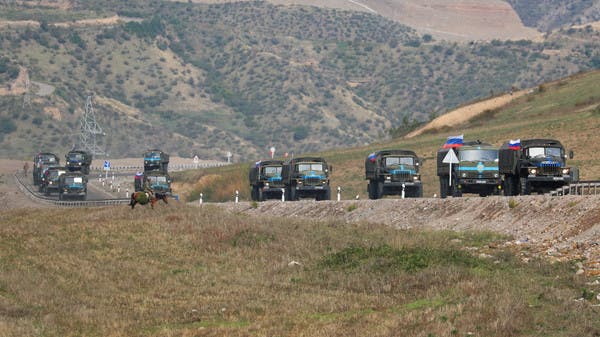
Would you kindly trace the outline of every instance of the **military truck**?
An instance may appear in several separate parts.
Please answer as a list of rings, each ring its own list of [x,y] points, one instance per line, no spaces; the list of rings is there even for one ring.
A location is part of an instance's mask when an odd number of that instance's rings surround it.
[[[45,195],[49,195],[53,192],[59,192],[59,180],[60,176],[68,171],[67,167],[59,166],[53,166],[46,169],[43,174],[39,188]]]
[[[68,152],[65,156],[65,161],[66,159],[65,165],[69,171],[80,171],[84,174],[88,175],[90,171],[90,166],[92,162],[92,154],[88,152],[79,150],[73,150]]]
[[[437,151],[437,173],[440,183],[440,197],[445,198],[448,196],[460,197],[464,193],[475,193],[481,196],[496,195],[500,194],[502,187],[502,182],[498,168],[498,148],[478,140],[474,141],[465,142],[460,146],[453,148],[443,148]],[[443,162],[449,151],[454,151],[459,162],[452,165],[452,173],[450,170],[450,164]],[[452,180],[450,182],[450,172]]]
[[[522,140],[508,141],[501,146],[499,152],[499,167],[504,183],[504,194],[508,196],[517,195],[527,195],[534,192],[543,194],[573,182],[579,181],[579,170],[575,167],[566,166],[567,155],[563,146],[558,140],[550,139],[528,139]],[[573,159],[573,151],[569,151],[568,158]]]
[[[80,172],[67,172],[59,176],[59,200],[73,199],[86,200],[87,196],[87,184],[88,180],[87,176]]]
[[[172,194],[171,184],[172,180],[170,176],[165,172],[157,170],[152,171],[148,171],[144,173],[144,179],[149,185],[153,192],[161,194],[170,195]]]
[[[156,149],[147,150],[144,154],[144,171],[152,171],[156,170],[168,173],[169,155],[161,150]]]
[[[265,161],[258,161],[250,167],[249,174],[249,179],[251,191],[251,199],[255,201],[262,201],[274,198],[281,199],[285,186],[282,179],[282,170],[284,162],[280,160],[269,160]]]
[[[32,173],[33,177],[33,185],[40,185],[44,169],[50,166],[59,166],[60,162],[59,158],[53,153],[43,152],[36,155],[33,160],[33,169]]]
[[[423,193],[423,188],[419,171],[422,161],[413,151],[397,149],[395,150],[384,150],[375,152],[368,155],[365,161],[365,174],[366,178],[369,182],[367,186],[368,195],[370,199],[378,199],[385,195],[401,195],[404,190],[404,197],[422,197]]]
[[[323,158],[315,157],[300,157],[292,159],[283,165],[282,172],[282,177],[285,187],[285,200],[298,200],[301,198],[315,198],[315,200],[330,200],[331,194],[329,183],[329,176],[333,168],[328,165]]]

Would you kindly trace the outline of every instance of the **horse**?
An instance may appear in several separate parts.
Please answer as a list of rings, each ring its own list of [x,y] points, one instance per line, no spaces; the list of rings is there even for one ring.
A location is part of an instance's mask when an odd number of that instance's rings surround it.
[[[129,205],[133,209],[136,204],[144,205],[150,203],[151,208],[153,209],[155,204],[160,200],[161,200],[168,205],[167,194],[161,193],[148,193],[143,191],[139,191],[132,193],[131,198]]]

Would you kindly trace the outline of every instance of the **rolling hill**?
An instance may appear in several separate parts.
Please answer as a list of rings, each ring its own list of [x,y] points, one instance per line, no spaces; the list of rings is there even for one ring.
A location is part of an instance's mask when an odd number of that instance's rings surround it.
[[[0,95],[0,116],[7,126],[1,129],[0,157],[27,158],[40,149],[63,152],[78,142],[79,122],[87,95],[94,92],[97,120],[107,134],[102,142],[112,157],[138,156],[146,147],[159,147],[178,156],[222,159],[230,150],[235,161],[251,160],[265,155],[270,145],[282,152],[299,153],[361,145],[390,138],[465,103],[506,92],[512,87],[524,88],[600,66],[600,36],[596,30],[585,27],[549,33],[542,42],[494,40],[490,42],[457,43],[439,40],[373,13],[303,6],[278,6],[264,2],[214,4],[104,0],[91,3],[61,2],[35,7],[33,2],[1,3],[0,45],[3,51],[0,74],[4,95]],[[25,100],[22,73],[14,69],[26,71],[31,81],[29,101]]]

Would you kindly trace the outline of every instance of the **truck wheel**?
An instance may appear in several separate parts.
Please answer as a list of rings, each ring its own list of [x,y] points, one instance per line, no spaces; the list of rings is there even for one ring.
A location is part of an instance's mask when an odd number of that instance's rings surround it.
[[[44,193],[47,197],[48,195],[49,197],[50,193],[47,187],[44,187]]]
[[[423,186],[421,185],[422,186],[417,186],[414,192],[414,197],[417,198],[422,198],[423,196]]]
[[[289,200],[292,201],[296,201],[297,199],[296,191],[294,186],[291,186],[289,189]]]
[[[371,180],[370,181],[367,187],[368,195],[369,199],[373,199],[371,200],[377,199],[377,194],[376,189],[377,187],[375,182]]]
[[[455,197],[462,197],[462,190],[458,188],[458,185],[456,181],[454,181],[452,186],[451,188],[452,192],[452,196]]]
[[[384,185],[383,181],[378,181],[376,186],[377,190],[376,189],[377,199],[382,198],[384,191]]]
[[[324,194],[323,192],[320,200],[331,200],[331,193],[330,188],[326,188],[328,189],[324,190]]]
[[[257,200],[260,202],[265,200],[265,197],[261,188],[258,188],[257,191]]]
[[[62,201],[63,199],[63,194],[61,193],[59,193],[59,201]]]
[[[530,188],[530,184],[527,180],[526,178],[520,178],[520,186],[521,194],[524,195],[528,195],[531,193]]]
[[[448,179],[450,178],[443,176],[441,176],[440,179],[440,198],[445,198],[448,196],[449,188],[449,184]]]

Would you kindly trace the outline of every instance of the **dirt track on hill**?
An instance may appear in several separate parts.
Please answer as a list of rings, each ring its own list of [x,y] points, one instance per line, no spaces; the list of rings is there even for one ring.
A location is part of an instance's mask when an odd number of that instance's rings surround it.
[[[406,199],[356,200],[329,201],[321,202],[309,201],[291,202],[271,201],[259,203],[257,207],[250,202],[217,204],[230,211],[255,216],[268,216],[301,218],[321,220],[331,219],[348,223],[363,223],[384,224],[400,229],[464,230],[492,231],[513,237],[503,245],[516,249],[525,262],[535,257],[544,257],[554,261],[577,260],[585,260],[579,272],[586,272],[590,275],[600,275],[600,196],[572,196],[558,197],[536,196],[521,196],[519,197],[473,197],[441,199],[437,198]]]

